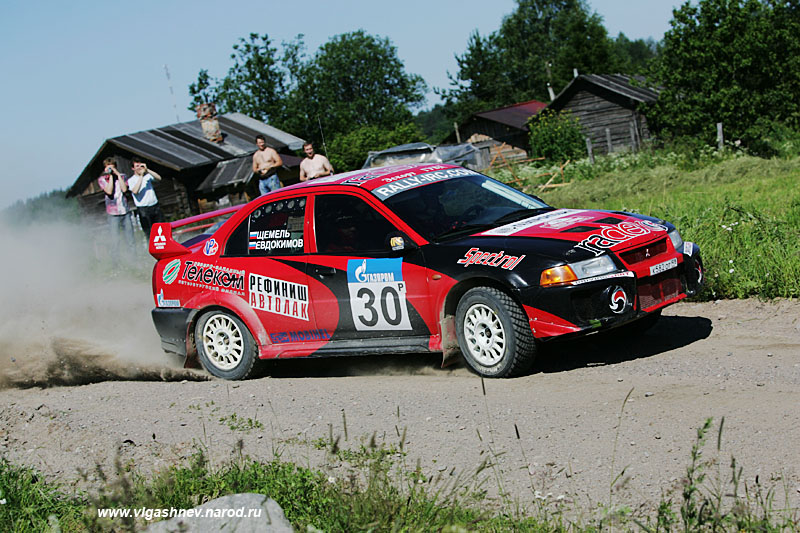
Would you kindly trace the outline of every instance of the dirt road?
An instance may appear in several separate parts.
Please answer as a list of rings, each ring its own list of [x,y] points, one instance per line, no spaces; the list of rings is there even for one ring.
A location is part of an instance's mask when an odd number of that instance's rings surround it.
[[[205,376],[140,362],[159,360],[156,339],[139,338],[139,360],[119,357],[120,346],[66,336],[38,339],[37,350],[1,352],[4,389],[0,391],[0,454],[17,463],[34,466],[52,478],[90,488],[96,482],[95,463],[112,472],[115,459],[148,471],[176,463],[203,446],[215,460],[227,460],[241,438],[245,454],[268,459],[275,453],[304,465],[323,465],[335,476],[345,470],[312,443],[333,434],[343,447],[356,449],[374,434],[387,445],[397,445],[405,431],[406,462],[447,483],[482,480],[493,495],[499,486],[523,503],[531,503],[537,493],[551,501],[574,502],[583,509],[610,504],[649,505],[678,486],[686,468],[697,429],[708,416],[716,422],[704,451],[706,458],[719,457],[720,478],[728,479],[731,455],[743,469],[748,488],[774,487],[780,500],[787,494],[794,507],[800,505],[800,308],[798,301],[763,302],[748,300],[672,306],[652,331],[623,345],[618,338],[597,338],[546,346],[541,352],[534,374],[517,379],[483,381],[462,367],[439,369],[436,356],[383,357],[293,361],[269,365],[269,376],[244,382],[194,381]],[[718,422],[724,417],[721,453],[716,452]],[[133,305],[147,307],[149,297],[144,293]],[[474,475],[487,457],[494,466]],[[126,337],[125,352],[138,352]],[[81,481],[80,469],[89,470],[88,481]],[[146,312],[140,326],[147,329]]]

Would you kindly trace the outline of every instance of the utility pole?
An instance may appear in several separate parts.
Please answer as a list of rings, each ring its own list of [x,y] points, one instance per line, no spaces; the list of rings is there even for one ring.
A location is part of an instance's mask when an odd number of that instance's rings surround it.
[[[176,122],[180,122],[180,120],[177,109],[176,102],[172,85],[170,75],[167,64],[164,64],[164,68],[169,89],[171,95],[172,103],[176,116]]]

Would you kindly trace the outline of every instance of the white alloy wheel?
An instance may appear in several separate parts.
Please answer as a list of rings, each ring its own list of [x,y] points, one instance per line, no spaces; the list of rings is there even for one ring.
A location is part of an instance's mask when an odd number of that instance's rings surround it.
[[[463,332],[470,355],[483,366],[490,367],[495,365],[501,361],[507,347],[507,335],[502,323],[499,318],[490,307],[480,302],[471,306],[466,313],[463,325]]]
[[[460,349],[468,366],[477,373],[486,377],[510,377],[524,373],[531,368],[536,352],[535,340],[526,315],[521,306],[506,293],[493,287],[479,286],[466,291],[459,301],[455,312],[456,332]]]
[[[202,346],[210,364],[223,371],[229,371],[237,367],[242,361],[245,352],[244,335],[238,324],[228,314],[216,314],[206,321],[202,329]]]

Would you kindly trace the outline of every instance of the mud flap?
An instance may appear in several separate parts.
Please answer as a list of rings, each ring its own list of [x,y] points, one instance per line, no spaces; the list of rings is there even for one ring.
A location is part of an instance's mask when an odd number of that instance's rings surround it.
[[[461,353],[456,332],[455,319],[455,315],[447,315],[440,322],[440,329],[442,333],[442,348],[443,356],[441,368],[445,368],[459,361],[461,357]]]

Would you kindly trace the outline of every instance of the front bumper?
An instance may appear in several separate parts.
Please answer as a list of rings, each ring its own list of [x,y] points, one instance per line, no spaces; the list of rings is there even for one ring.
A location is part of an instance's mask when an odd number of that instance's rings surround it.
[[[696,244],[687,242],[676,256],[679,260],[676,266],[665,271],[649,275],[649,266],[645,265],[637,269],[600,277],[571,285],[544,288],[532,287],[522,291],[520,295],[534,335],[538,340],[548,340],[552,338],[585,334],[598,330],[618,327],[652,313],[699,292],[704,282],[704,270],[699,248]]]

